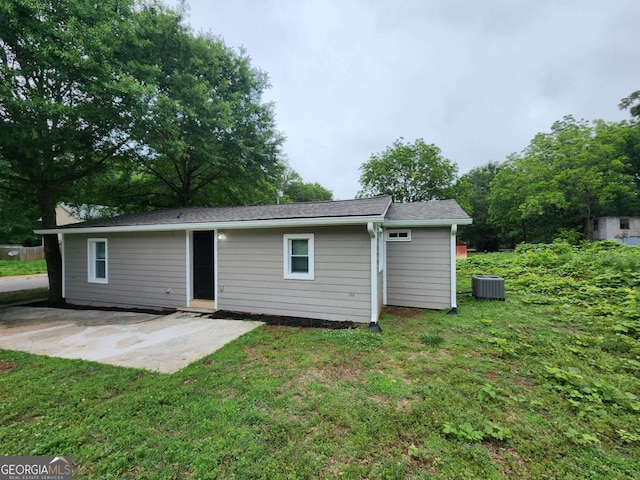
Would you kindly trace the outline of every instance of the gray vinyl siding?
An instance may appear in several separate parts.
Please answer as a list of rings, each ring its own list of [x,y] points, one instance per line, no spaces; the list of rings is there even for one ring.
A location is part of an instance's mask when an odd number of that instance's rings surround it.
[[[299,229],[230,230],[226,232],[226,239],[218,241],[218,280],[217,307],[222,310],[343,321],[370,322],[370,238],[365,226],[346,226],[342,227],[322,227]],[[313,233],[315,248],[315,280],[300,280],[284,279],[283,234]]]
[[[451,307],[451,263],[450,228],[411,228],[411,241],[407,242],[399,241],[387,241],[387,301],[388,305],[436,309],[443,309]]]
[[[137,307],[184,307],[186,303],[186,248],[185,231],[162,232],[115,234],[84,234],[64,235],[65,267],[65,294],[67,302],[81,305]],[[87,255],[87,238],[106,238],[108,242],[108,284],[89,283],[87,279],[88,260]]]

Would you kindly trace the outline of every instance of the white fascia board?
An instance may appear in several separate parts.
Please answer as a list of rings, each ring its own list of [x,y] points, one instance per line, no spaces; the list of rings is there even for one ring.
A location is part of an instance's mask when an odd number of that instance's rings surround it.
[[[328,217],[293,219],[260,220],[242,221],[216,222],[140,225],[104,227],[86,227],[45,229],[33,230],[37,234],[78,234],[111,233],[170,231],[199,230],[230,229],[286,228],[324,226],[353,225],[365,225],[369,222],[382,222],[385,218],[381,216],[360,216],[358,217]]]
[[[438,219],[434,220],[389,220],[382,223],[385,228],[398,228],[421,227],[450,227],[453,225],[468,225],[472,224],[472,219]]]

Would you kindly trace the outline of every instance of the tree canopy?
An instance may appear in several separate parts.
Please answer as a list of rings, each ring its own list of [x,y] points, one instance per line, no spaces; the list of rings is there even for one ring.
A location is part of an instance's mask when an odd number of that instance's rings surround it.
[[[295,171],[286,165],[281,175],[279,190],[280,202],[285,203],[311,202],[320,201],[329,201],[333,199],[333,193],[318,183],[304,182],[301,176]]]
[[[127,154],[131,147],[130,134],[135,119],[141,112],[141,98],[145,87],[130,74],[129,57],[124,54],[133,43],[132,21],[135,17],[134,2],[125,0],[58,2],[45,0],[18,0],[0,2],[0,142],[0,165],[3,172],[0,187],[16,196],[37,198],[43,227],[56,226],[55,207],[62,195],[78,180],[104,170],[112,158]],[[61,302],[61,258],[57,238],[54,234],[45,238],[45,252],[50,282],[50,302]]]
[[[174,206],[205,206],[276,202],[277,182],[284,167],[280,158],[281,135],[276,129],[272,105],[262,101],[262,92],[269,86],[267,74],[253,67],[246,53],[228,48],[221,39],[208,34],[195,35],[183,23],[181,14],[158,3],[133,0],[119,0],[59,2],[51,0],[0,0],[0,157],[2,206],[13,198],[35,199],[44,228],[56,226],[55,207],[60,202],[110,205],[122,211]],[[45,252],[50,282],[50,303],[62,302],[60,249],[56,235],[45,236]],[[8,208],[0,217],[10,214]]]
[[[629,173],[628,159],[624,151],[629,132],[627,123],[607,123],[601,120],[588,122],[568,116],[553,125],[550,132],[537,134],[521,155],[512,155],[501,167],[491,184],[490,223],[500,227],[507,236],[528,242],[549,240],[562,229],[578,230],[587,238],[591,238],[594,217],[608,215],[630,215],[638,209],[638,193],[633,177]]]
[[[411,143],[405,143],[401,137],[383,152],[371,155],[370,159],[360,167],[361,173],[360,182],[362,189],[358,194],[359,197],[386,195],[392,196],[395,202],[414,202],[448,198],[452,198],[453,190],[457,176],[457,165],[444,157],[437,146],[425,143],[423,139],[418,139]]]

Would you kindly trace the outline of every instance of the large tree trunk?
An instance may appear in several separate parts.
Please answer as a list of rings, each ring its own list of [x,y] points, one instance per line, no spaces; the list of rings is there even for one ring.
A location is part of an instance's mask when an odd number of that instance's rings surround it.
[[[49,294],[48,303],[52,305],[56,305],[64,303],[64,299],[62,295],[62,259],[58,237],[55,233],[51,235],[44,235],[44,250],[49,282]],[[57,226],[55,209],[56,209],[55,193],[52,190],[45,188],[40,190],[39,195],[40,210],[43,228],[53,228]]]

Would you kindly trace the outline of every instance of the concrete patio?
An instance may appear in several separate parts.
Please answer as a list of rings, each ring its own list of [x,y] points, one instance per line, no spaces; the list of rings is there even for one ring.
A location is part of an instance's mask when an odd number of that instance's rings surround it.
[[[56,357],[90,360],[119,366],[140,368],[165,373],[173,373],[193,362],[216,351],[223,346],[259,326],[262,322],[210,319],[196,313],[178,312],[167,315],[158,315],[141,313],[25,307],[16,306],[0,308],[0,348]]]

